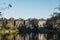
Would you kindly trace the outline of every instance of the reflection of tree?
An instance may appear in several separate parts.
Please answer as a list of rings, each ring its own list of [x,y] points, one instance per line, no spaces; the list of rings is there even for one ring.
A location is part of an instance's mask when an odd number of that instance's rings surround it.
[[[13,40],[15,35],[11,34],[7,34],[9,35],[5,35],[5,39],[8,40]]]

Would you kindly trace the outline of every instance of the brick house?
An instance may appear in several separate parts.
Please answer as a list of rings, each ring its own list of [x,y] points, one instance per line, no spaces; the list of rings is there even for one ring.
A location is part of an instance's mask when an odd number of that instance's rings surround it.
[[[14,18],[12,17],[7,20],[7,24],[11,24],[14,25]]]
[[[15,21],[15,26],[18,27],[22,25],[24,25],[24,20],[20,18],[16,20]]]
[[[41,27],[39,26],[44,26],[46,24],[46,20],[44,19],[39,19],[38,26]]]

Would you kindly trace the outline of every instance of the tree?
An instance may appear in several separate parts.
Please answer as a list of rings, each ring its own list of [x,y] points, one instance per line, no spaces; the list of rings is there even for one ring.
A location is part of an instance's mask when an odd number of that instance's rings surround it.
[[[14,29],[16,27],[14,25],[10,24],[6,24],[6,28],[9,29]]]
[[[59,12],[54,12],[52,16],[50,17],[52,18],[47,19],[47,26],[49,27],[50,26],[51,27],[52,25],[52,28],[55,28],[56,25],[57,27],[58,23],[57,23],[59,19],[60,21],[60,12],[58,13]],[[59,11],[60,7],[60,6],[54,9],[58,9]]]
[[[32,19],[33,24],[36,26],[38,26],[38,19],[34,18],[35,19]]]
[[[2,30],[2,27],[0,25],[0,30]]]

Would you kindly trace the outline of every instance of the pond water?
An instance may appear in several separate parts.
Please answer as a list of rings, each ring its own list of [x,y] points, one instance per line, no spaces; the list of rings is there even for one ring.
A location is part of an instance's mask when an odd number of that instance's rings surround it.
[[[57,31],[51,30],[46,30],[42,28],[39,28],[39,30],[31,30],[28,28],[29,29],[19,30],[21,32],[15,33],[4,34],[0,34],[0,40],[58,40],[57,36],[58,36],[56,32]]]
[[[58,35],[54,34],[49,33],[51,34],[41,33],[37,32],[39,33],[33,32],[30,33],[20,33],[14,34],[16,33],[10,34],[3,34],[5,35],[0,34],[0,40],[57,40],[56,37]]]

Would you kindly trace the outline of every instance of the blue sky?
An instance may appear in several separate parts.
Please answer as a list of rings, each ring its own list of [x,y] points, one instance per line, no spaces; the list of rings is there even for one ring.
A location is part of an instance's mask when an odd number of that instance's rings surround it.
[[[58,6],[60,4],[60,0],[0,0],[0,5],[1,3],[0,7],[2,5],[4,5],[3,7],[7,6],[9,3],[12,4],[12,8],[4,10],[2,10],[3,14],[4,12],[3,17],[9,18],[11,17],[18,18],[25,18],[23,19],[32,18],[39,18],[37,19],[45,18],[45,19],[50,17],[51,14],[55,11],[57,11],[53,9]],[[3,3],[6,3],[5,6]],[[0,9],[0,11],[1,11],[1,10]]]

